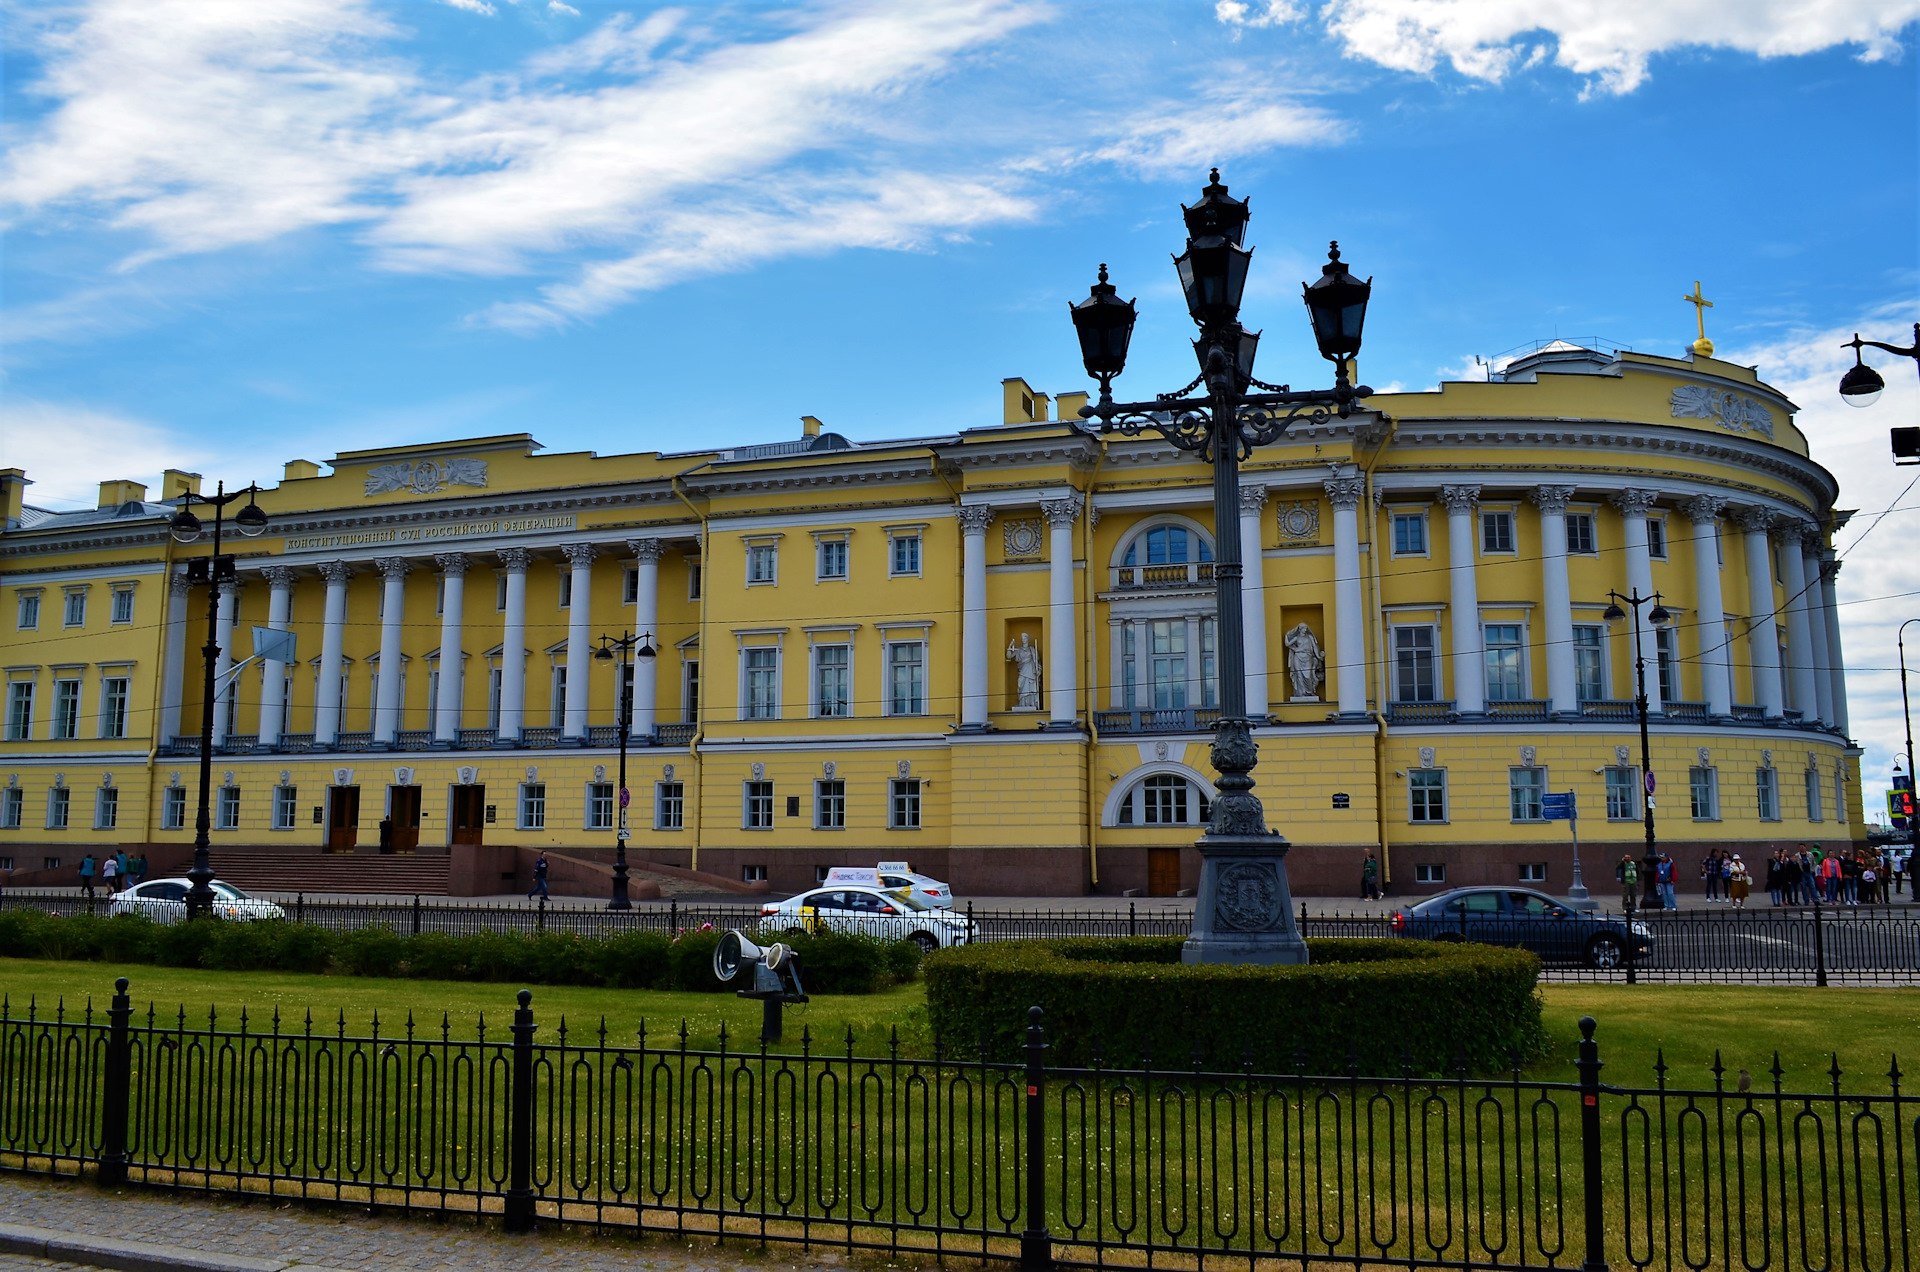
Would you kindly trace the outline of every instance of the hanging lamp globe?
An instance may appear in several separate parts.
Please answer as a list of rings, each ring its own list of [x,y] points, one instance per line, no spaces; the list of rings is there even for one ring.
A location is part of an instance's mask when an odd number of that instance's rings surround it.
[[[1839,393],[1848,405],[1859,408],[1869,406],[1878,400],[1885,387],[1882,377],[1861,359],[1860,347],[1863,343],[1857,333],[1852,345],[1856,353],[1856,365],[1844,374],[1839,386]]]

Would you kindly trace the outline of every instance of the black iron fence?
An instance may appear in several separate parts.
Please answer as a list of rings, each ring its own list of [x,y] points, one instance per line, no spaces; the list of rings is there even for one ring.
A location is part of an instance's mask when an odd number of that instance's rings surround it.
[[[1683,1081],[1662,1064],[1642,1084],[1606,1071],[1593,1020],[1583,1020],[1577,1083],[1469,1074],[1263,1074],[1202,1066],[1051,1068],[1037,1008],[1021,1055],[861,1056],[803,1041],[794,1052],[690,1048],[685,1029],[663,1041],[544,1027],[523,990],[509,1024],[355,1036],[338,1027],[135,1013],[122,979],[106,1013],[0,1009],[0,1167],[209,1190],[498,1215],[511,1230],[556,1220],[652,1231],[1079,1265],[1250,1266],[1266,1261],[1394,1267],[1787,1269],[1889,1272],[1914,1266],[1912,1222],[1920,1217],[1920,1109],[1894,1062],[1881,1089],[1859,1090],[1836,1061],[1814,1086],[1790,1088],[1778,1064],[1754,1083],[1718,1068]]]

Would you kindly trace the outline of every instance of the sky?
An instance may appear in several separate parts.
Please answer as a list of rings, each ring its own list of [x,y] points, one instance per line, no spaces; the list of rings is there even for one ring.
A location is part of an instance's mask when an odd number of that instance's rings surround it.
[[[1375,288],[1361,364],[1375,387],[1426,389],[1537,339],[1590,337],[1675,356],[1696,333],[1686,294],[1700,280],[1719,355],[1752,365],[1803,408],[1797,420],[1859,514],[1841,536],[1843,637],[1870,807],[1880,803],[1901,722],[1895,629],[1920,611],[1920,494],[1888,459],[1887,428],[1920,422],[1917,364],[1875,353],[1890,390],[1872,409],[1850,410],[1834,393],[1852,334],[1909,344],[1920,312],[1920,0],[1255,0],[1106,4],[1001,0],[663,6],[552,0],[0,0],[9,36],[0,52],[0,464],[27,469],[39,507],[92,507],[96,482],[184,467],[231,481],[274,480],[286,459],[459,436],[529,431],[550,449],[613,453],[790,439],[804,413],[855,439],[935,433],[998,422],[1001,378],[1019,375],[1046,392],[1086,388],[1065,311],[1104,261],[1143,309],[1123,390],[1173,389],[1191,376],[1190,331],[1168,260],[1210,164],[1253,209],[1247,325],[1263,329],[1261,377],[1307,385],[1324,380],[1297,298],[1332,238]]]

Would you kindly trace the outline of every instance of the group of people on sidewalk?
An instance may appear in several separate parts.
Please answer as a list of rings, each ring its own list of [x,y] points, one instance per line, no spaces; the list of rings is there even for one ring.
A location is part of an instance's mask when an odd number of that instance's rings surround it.
[[[1774,905],[1826,904],[1852,906],[1888,903],[1903,891],[1911,850],[1895,847],[1882,852],[1869,848],[1830,853],[1809,842],[1797,850],[1777,849],[1765,862],[1764,885]],[[1615,871],[1625,909],[1677,909],[1676,866],[1668,853],[1650,850],[1642,860],[1624,854]],[[1754,882],[1754,875],[1739,852],[1712,850],[1699,862],[1705,901],[1744,909]]]
[[[91,852],[84,856],[79,867],[80,882],[84,895],[92,899],[96,894],[96,878],[110,896],[116,894],[124,887],[134,886],[145,880],[149,868],[144,854],[130,858],[123,849],[97,860]]]
[[[1630,910],[1678,909],[1677,888],[1678,869],[1670,854],[1650,849],[1645,857],[1637,861],[1631,854],[1624,854],[1614,872],[1621,886],[1623,908]],[[1708,886],[1708,900],[1718,900],[1723,885],[1728,900],[1737,908],[1743,908],[1751,892],[1752,876],[1739,853],[1715,854],[1711,858],[1720,858],[1710,872],[1703,861],[1703,876],[1713,880]]]

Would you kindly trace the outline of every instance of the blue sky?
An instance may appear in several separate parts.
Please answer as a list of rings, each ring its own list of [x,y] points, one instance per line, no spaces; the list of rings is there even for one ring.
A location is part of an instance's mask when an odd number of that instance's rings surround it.
[[[804,412],[857,439],[953,429],[997,420],[999,379],[1020,374],[1047,391],[1084,387],[1064,312],[1104,259],[1144,311],[1126,386],[1170,389],[1190,375],[1186,325],[1167,260],[1181,240],[1177,213],[1214,164],[1254,208],[1249,324],[1264,327],[1263,377],[1321,379],[1296,296],[1332,237],[1376,287],[1362,367],[1375,386],[1427,387],[1528,340],[1588,336],[1674,354],[1695,334],[1682,294],[1703,281],[1715,343],[1793,393],[1861,528],[1907,484],[1885,461],[1885,428],[1920,414],[1915,376],[1882,360],[1894,389],[1870,412],[1839,407],[1833,391],[1852,330],[1898,339],[1920,311],[1919,0],[1308,0],[1212,4],[943,3],[654,6],[542,0],[104,0],[6,5],[0,461],[27,468],[43,506],[90,504],[95,481],[183,465],[232,480],[273,479],[286,459],[446,436],[529,430],[550,448],[614,452],[791,437]],[[1891,626],[1919,605],[1920,565],[1908,566],[1916,514],[1896,512],[1864,541],[1842,576],[1860,736],[1893,694]]]

